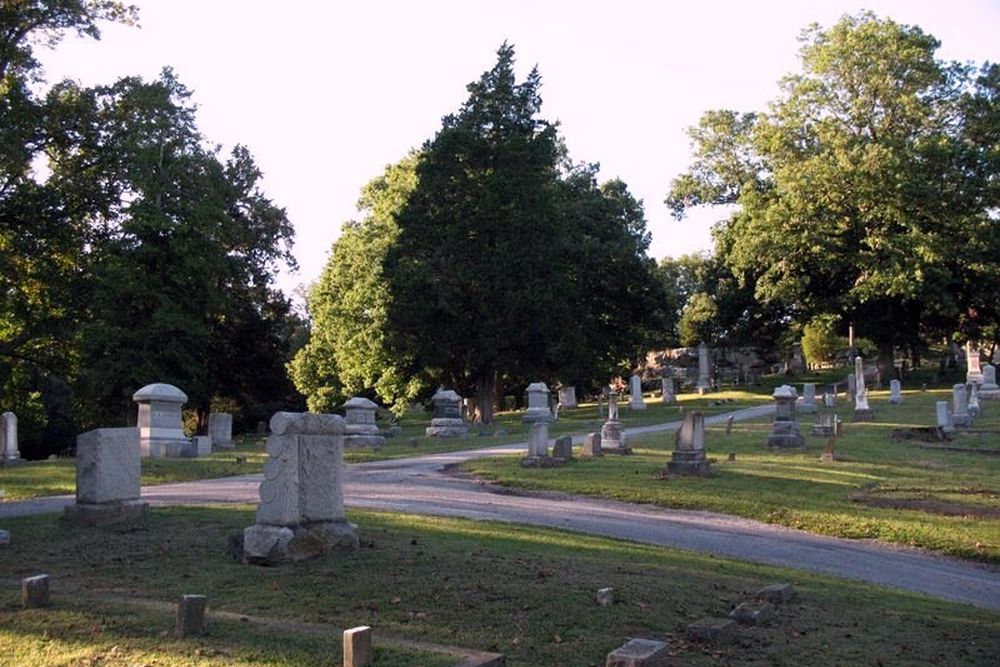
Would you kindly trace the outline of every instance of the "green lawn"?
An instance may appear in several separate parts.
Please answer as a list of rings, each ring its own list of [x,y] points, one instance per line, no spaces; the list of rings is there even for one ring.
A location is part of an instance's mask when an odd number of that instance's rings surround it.
[[[513,487],[562,491],[672,507],[716,511],[841,537],[872,538],[888,542],[918,546],[953,555],[1000,563],[1000,457],[935,449],[937,443],[900,442],[889,437],[894,428],[935,424],[934,401],[950,398],[950,391],[906,392],[904,406],[889,406],[887,392],[873,392],[871,401],[876,421],[869,424],[844,423],[844,435],[836,442],[837,462],[821,463],[818,456],[827,439],[809,435],[813,417],[800,414],[799,421],[808,446],[805,451],[769,451],[765,445],[770,428],[768,419],[735,424],[728,436],[722,425],[707,429],[708,454],[716,460],[711,479],[662,476],[673,446],[672,432],[629,440],[637,452],[635,456],[576,460],[561,468],[521,469],[516,457],[497,457],[466,462],[464,470]],[[962,435],[949,445],[963,447],[1000,448],[1000,404],[983,402],[984,415],[974,426],[980,433]],[[841,397],[836,412],[848,421],[852,411]]]
[[[253,508],[154,508],[148,527],[140,530],[82,529],[51,515],[7,520],[14,543],[0,554],[0,664],[63,665],[340,665],[340,628],[371,624],[377,637],[395,637],[506,653],[512,666],[603,665],[606,653],[635,635],[671,641],[678,664],[701,666],[726,664],[809,665],[992,665],[1000,648],[1000,614],[819,575],[554,530],[485,522],[356,511],[348,516],[360,526],[363,547],[356,553],[266,569],[238,564],[226,555],[227,536],[253,522]],[[760,586],[787,581],[797,585],[798,598],[778,610],[776,622],[767,627],[741,628],[737,643],[715,649],[685,643],[682,628],[706,616],[722,616]],[[209,619],[208,636],[183,640],[170,637],[171,614],[135,611],[136,600],[174,604],[182,593],[207,594],[210,612],[233,612],[227,621]],[[18,579],[41,572],[52,575],[53,608],[23,612],[16,604]],[[434,658],[381,651],[377,665],[436,665]],[[241,614],[284,622],[289,630],[279,632],[239,620]],[[295,630],[295,623],[329,624],[329,640]],[[611,586],[618,600],[610,609],[593,602],[596,589]]]

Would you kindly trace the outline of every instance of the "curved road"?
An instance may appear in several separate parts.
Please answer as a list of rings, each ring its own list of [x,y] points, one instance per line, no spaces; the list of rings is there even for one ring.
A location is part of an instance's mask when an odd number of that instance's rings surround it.
[[[518,494],[480,481],[445,474],[445,466],[478,457],[502,453],[524,453],[526,445],[522,444],[346,466],[344,503],[354,507],[539,525],[715,554],[744,560],[812,571],[897,588],[1000,611],[1000,570],[993,567],[939,556],[923,551],[869,542],[826,537],[731,516],[702,512],[677,510],[559,494]],[[143,497],[156,505],[258,502],[259,474],[240,477],[156,486],[143,488]],[[65,496],[15,503],[0,503],[0,517],[59,511],[74,498]],[[630,435],[677,429],[679,421],[629,430]],[[736,412],[735,419],[757,417],[773,409],[770,405]],[[706,419],[710,424],[726,420],[726,414]]]

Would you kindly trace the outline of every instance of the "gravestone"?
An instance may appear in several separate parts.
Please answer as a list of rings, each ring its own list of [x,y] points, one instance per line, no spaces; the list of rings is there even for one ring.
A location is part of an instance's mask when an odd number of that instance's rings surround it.
[[[846,397],[849,402],[854,403],[857,392],[857,376],[854,372],[847,375],[847,387],[846,391],[847,393]]]
[[[20,456],[18,442],[18,428],[16,415],[12,412],[7,411],[0,415],[0,438],[2,438],[2,443],[0,443],[0,456],[2,456],[2,464],[7,465],[20,461]]]
[[[626,446],[626,438],[624,428],[619,420],[618,409],[618,393],[610,392],[608,398],[608,419],[601,427],[601,452],[611,454],[631,454],[631,449]]]
[[[869,405],[868,398],[868,393],[865,382],[863,364],[863,359],[859,356],[855,358],[855,373],[856,383],[855,406],[853,414],[853,422],[868,422],[873,420],[874,415]]]
[[[936,401],[936,411],[937,425],[940,430],[945,433],[953,433],[955,429],[948,401]]]
[[[596,590],[596,600],[599,606],[605,608],[613,606],[615,602],[614,588],[610,587],[607,587]]]
[[[966,384],[981,384],[984,379],[980,359],[980,353],[978,349],[973,349],[970,342],[967,342],[965,347],[966,351],[967,371]]]
[[[606,655],[605,667],[666,667],[671,664],[671,655],[670,646],[665,642],[651,639],[631,638],[628,642]]]
[[[662,402],[666,404],[671,404],[675,402],[676,398],[674,382],[672,377],[661,378],[661,390]]]
[[[775,389],[772,396],[775,401],[775,419],[772,424],[772,432],[767,441],[767,446],[771,448],[798,448],[806,446],[795,417],[795,411],[797,396],[795,388],[789,385],[781,385]]]
[[[359,626],[343,631],[343,667],[365,667],[373,662],[374,656],[372,642],[373,629],[369,626]]]
[[[972,423],[972,418],[968,411],[968,400],[966,392],[966,386],[963,384],[955,384],[953,387],[953,400],[952,423],[954,427],[970,427]]]
[[[968,413],[973,418],[977,418],[981,416],[978,385],[972,384],[968,401]]]
[[[580,455],[583,457],[596,457],[603,456],[601,436],[600,433],[588,433],[584,439]]]
[[[983,381],[979,388],[979,397],[983,400],[993,400],[1000,399],[1000,386],[998,386],[996,379],[996,368],[993,364],[988,364],[983,367]]]
[[[578,403],[575,386],[564,386],[559,388],[558,393],[558,405],[562,408],[574,408],[578,407]]]
[[[698,410],[685,414],[681,427],[676,434],[676,442],[671,461],[667,465],[667,472],[671,474],[702,476],[707,476],[711,474],[710,465],[705,453],[705,421],[703,413]]]
[[[803,386],[803,396],[802,400],[798,406],[798,411],[803,414],[814,414],[817,410],[816,399],[816,385],[813,383],[805,383]]]
[[[811,435],[828,437],[835,434],[836,430],[836,415],[832,413],[825,413],[818,416],[812,426]]]
[[[630,379],[630,399],[629,406],[630,410],[641,411],[647,409],[643,397],[641,379],[639,375],[633,374]]]
[[[832,408],[836,406],[836,392],[824,392],[823,397],[824,406],[828,408]]]
[[[544,382],[536,382],[528,385],[526,390],[527,398],[527,409],[524,415],[522,415],[522,422],[530,424],[542,421],[547,423],[553,421],[553,415],[549,404],[550,398],[550,392],[547,386]]]
[[[206,595],[183,594],[179,602],[175,627],[176,636],[183,637],[201,636],[204,632],[204,622],[207,600]]]
[[[349,448],[369,447],[378,451],[385,444],[385,438],[381,433],[376,423],[376,417],[377,405],[370,400],[362,397],[353,397],[344,403],[346,425],[345,430],[344,447]]]
[[[232,435],[233,427],[233,419],[232,414],[221,412],[214,412],[209,414],[208,425],[208,432],[212,439],[212,445],[217,448],[226,449],[234,448],[234,444]]]
[[[24,608],[36,608],[50,605],[50,576],[46,574],[41,574],[22,579],[21,584],[21,603]]]
[[[573,458],[572,451],[572,437],[568,436],[561,436],[555,440],[552,452],[552,457],[557,460],[562,461],[568,461]]]
[[[439,389],[432,398],[433,407],[433,417],[430,424],[425,430],[426,436],[439,437],[464,437],[468,435],[468,426],[461,416],[461,397],[452,390]]]
[[[521,462],[521,466],[526,468],[531,467],[549,467],[555,464],[548,452],[549,430],[549,422],[545,421],[537,421],[531,425],[528,438],[528,452],[526,457],[522,458]]]
[[[892,379],[890,382],[890,393],[889,404],[896,405],[902,404],[903,400],[901,392],[901,382],[897,379]]]
[[[700,396],[711,390],[710,362],[709,357],[709,350],[707,344],[703,342],[698,346],[699,373],[696,388]]]
[[[328,414],[277,412],[270,419],[270,435],[265,446],[269,457],[265,465],[259,492],[260,500],[256,516],[256,524],[243,530],[243,560],[248,563],[268,565],[311,558],[340,549],[358,549],[357,527],[345,520],[343,496],[343,442],[346,426],[343,417]]]
[[[65,507],[65,513],[70,520],[78,525],[93,526],[143,521],[149,513],[149,504],[140,500],[140,446],[139,429],[133,428],[105,428],[89,431],[77,436],[76,459],[76,504]]]
[[[771,603],[764,601],[745,601],[740,604],[730,612],[730,618],[742,625],[760,626],[769,624],[774,618],[774,608]]]
[[[210,455],[213,450],[213,441],[210,435],[204,436],[197,436],[193,439],[194,441],[195,456],[200,458]]]
[[[181,408],[187,400],[186,394],[172,384],[154,383],[145,386],[133,394],[133,399],[138,405],[138,423],[141,457],[153,458],[193,457],[194,444],[184,435]]]

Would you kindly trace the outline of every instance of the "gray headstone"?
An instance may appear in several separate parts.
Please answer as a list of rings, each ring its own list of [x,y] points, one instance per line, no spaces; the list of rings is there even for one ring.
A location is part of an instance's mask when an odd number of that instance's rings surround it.
[[[21,603],[24,608],[34,608],[48,606],[50,603],[50,592],[49,587],[50,577],[46,574],[41,574],[22,579],[21,594]]]
[[[645,410],[646,408],[642,392],[642,386],[641,379],[638,374],[633,374],[630,379],[630,398],[629,409],[638,411]]]
[[[728,619],[706,618],[688,625],[685,634],[689,640],[714,644],[722,644],[730,642],[735,638],[737,631],[737,625],[735,621]]]
[[[801,402],[797,407],[798,411],[804,414],[812,414],[816,412],[817,408],[815,399],[816,393],[816,385],[813,383],[805,383],[803,386],[803,397]]]
[[[526,390],[527,398],[527,409],[522,418],[522,423],[534,423],[540,421],[552,421],[553,417],[549,403],[550,399],[550,392],[547,386],[544,382],[536,382],[528,385]]]
[[[378,407],[374,402],[363,397],[353,397],[344,403],[346,426],[344,444],[346,448],[363,447],[370,447],[375,450],[379,449],[385,444],[385,439],[376,423],[376,414]]]
[[[696,388],[699,394],[703,394],[711,390],[711,384],[709,351],[707,344],[703,342],[698,346],[698,356],[699,364],[698,368],[699,374]]]
[[[774,608],[771,603],[759,601],[748,601],[740,604],[730,612],[730,618],[743,625],[750,625],[754,626],[765,625],[771,622],[774,617]]]
[[[790,601],[794,595],[794,588],[793,584],[785,583],[780,583],[764,587],[757,591],[756,597],[762,600],[775,604],[782,604]]]
[[[185,594],[181,596],[178,606],[176,625],[176,634],[181,637],[199,636],[204,633],[204,620],[207,601],[206,596]]]
[[[574,408],[578,407],[578,403],[576,393],[576,386],[565,386],[558,389],[558,405],[562,408]]]
[[[16,414],[8,411],[0,414],[0,438],[2,438],[2,442],[0,442],[0,456],[2,456],[4,463],[9,462],[16,461],[20,459],[18,440],[18,423]]]
[[[945,432],[953,432],[954,428],[948,401],[936,401],[936,412],[937,426]]]
[[[968,398],[966,392],[966,388],[964,384],[955,384],[953,387],[953,404],[952,425],[958,427],[967,427],[971,426],[972,418],[968,411]]]
[[[139,499],[141,469],[139,431],[135,428],[104,428],[86,432],[77,436],[76,471],[76,502],[86,504],[101,504]]]
[[[585,436],[580,456],[587,457],[603,456],[601,438],[600,433],[590,433]]]
[[[672,377],[666,377],[661,379],[661,394],[663,403],[670,404],[676,400],[674,382]]]
[[[434,409],[433,417],[430,424],[425,430],[426,436],[439,437],[464,437],[468,435],[468,425],[461,417],[461,398],[455,391],[439,389],[432,398]]]
[[[892,379],[890,382],[890,394],[889,403],[895,405],[902,404],[901,383],[899,379]]]
[[[772,425],[772,432],[767,441],[768,448],[796,448],[805,446],[805,441],[799,430],[798,424],[795,418],[795,410],[797,395],[795,388],[789,385],[781,385],[775,389],[772,395],[775,401],[775,419]]]
[[[372,640],[372,628],[368,626],[360,626],[343,631],[343,667],[365,667],[373,661]]]
[[[219,448],[231,448],[234,446],[232,434],[233,428],[233,419],[232,414],[220,412],[216,413],[209,413],[208,426],[208,433],[211,438],[212,445]]]
[[[133,399],[138,405],[138,424],[140,439],[140,449],[142,457],[161,458],[184,456],[190,449],[190,442],[184,434],[181,409],[187,398],[186,394],[172,385],[161,383],[154,383],[143,387],[134,394]]]
[[[608,654],[606,658],[605,667],[667,667],[670,663],[670,653],[668,644],[658,640],[634,638]]]
[[[604,607],[610,607],[615,603],[614,589],[610,587],[597,589],[596,596],[596,600],[599,606]]]
[[[553,458],[568,460],[572,459],[572,438],[569,436],[561,436],[555,440],[552,453]]]

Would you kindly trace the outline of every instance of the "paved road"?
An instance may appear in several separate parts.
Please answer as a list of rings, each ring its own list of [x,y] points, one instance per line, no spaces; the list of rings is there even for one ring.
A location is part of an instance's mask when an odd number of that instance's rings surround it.
[[[1000,611],[1000,569],[947,558],[912,549],[820,536],[731,516],[702,512],[676,510],[558,494],[517,494],[476,480],[445,474],[441,469],[451,464],[490,454],[525,452],[523,444],[347,466],[344,502],[353,507],[512,522],[552,527],[710,553],[752,561],[818,572],[907,590]],[[156,505],[220,503],[256,503],[260,475],[143,488],[143,496]],[[28,502],[0,504],[0,517],[58,511],[73,499],[63,496]],[[679,422],[628,430],[630,435],[677,429]],[[770,405],[737,412],[736,419],[756,417],[768,412]],[[711,423],[726,419],[721,415],[707,419]]]

